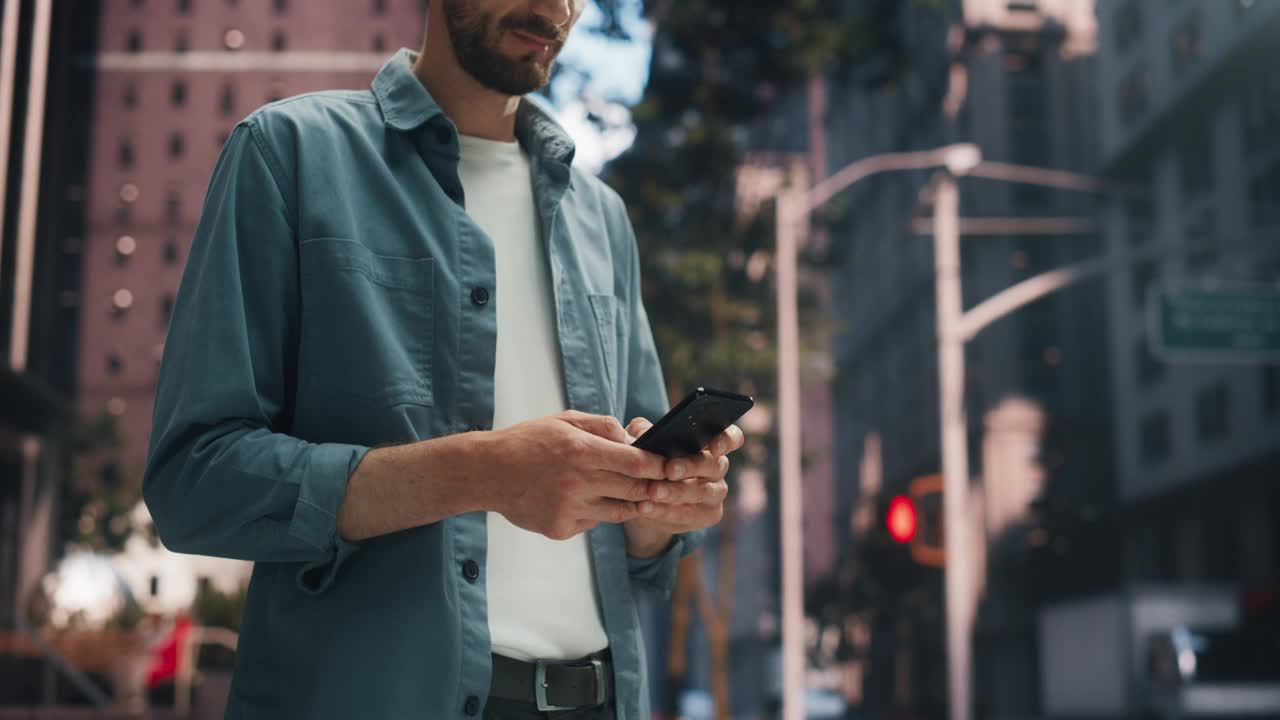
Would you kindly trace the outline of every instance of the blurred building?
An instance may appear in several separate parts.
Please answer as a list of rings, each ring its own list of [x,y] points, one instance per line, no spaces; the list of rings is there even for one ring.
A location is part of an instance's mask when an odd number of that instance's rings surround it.
[[[1105,587],[1119,577],[1100,530],[1114,493],[1106,346],[1108,338],[1102,282],[1094,280],[1031,303],[982,331],[966,348],[966,394],[976,521],[980,527],[980,598],[975,638],[975,700],[981,711],[998,715],[1034,713],[1037,701],[1035,608],[1050,598]],[[831,90],[828,163],[833,170],[857,159],[885,152],[930,149],[954,142],[976,142],[990,161],[1090,172],[1097,156],[1093,57],[1096,35],[1092,0],[1028,3],[964,0],[941,13],[915,8],[902,12],[907,71],[886,77],[871,63]],[[932,237],[912,230],[910,218],[931,213],[930,171],[874,175],[847,192],[830,247],[838,326],[834,349],[837,483],[836,524],[845,566],[862,573],[859,588],[896,581],[866,577],[850,517],[859,506],[864,447],[878,447],[875,465],[886,497],[907,492],[913,479],[940,472],[936,323]],[[946,700],[940,571],[898,579],[873,609],[869,643],[853,652],[867,709],[909,705],[922,712],[936,712]],[[966,234],[962,240],[962,278],[966,308],[1036,274],[1101,252],[1098,234],[1017,234]],[[1095,201],[1056,190],[978,178],[961,179],[962,218],[1091,217]],[[1072,512],[1068,519],[1042,517],[1033,501],[1047,496]]]
[[[1026,278],[1075,261],[1180,241],[1196,247],[1121,267],[1028,305],[990,326],[967,345],[966,402],[976,505],[985,537],[979,573],[983,588],[975,632],[975,699],[979,712],[997,717],[1035,714],[1039,710],[1036,623],[1040,607],[1069,598],[1152,580],[1185,586],[1218,581],[1244,590],[1275,587],[1280,578],[1280,507],[1275,480],[1280,454],[1280,367],[1253,359],[1225,363],[1167,364],[1146,339],[1146,295],[1154,283],[1227,288],[1280,282],[1280,84],[1269,71],[1267,41],[1280,32],[1280,4],[1252,1],[1159,3],[1148,0],[1018,2],[962,0],[943,15],[905,11],[907,71],[882,79],[873,63],[833,87],[830,100],[829,167],[882,152],[931,148],[957,141],[977,142],[987,160],[1072,171],[1108,179],[1123,191],[1098,197],[974,177],[961,179],[963,218],[1072,218],[1091,221],[1098,231],[1059,235],[964,235],[962,261],[966,308]],[[876,175],[847,193],[829,251],[839,326],[835,342],[836,529],[844,568],[859,569],[851,512],[868,506],[859,494],[867,447],[877,448],[872,466],[886,496],[906,492],[912,479],[939,471],[935,306],[931,238],[913,233],[907,220],[930,212],[929,173]],[[899,587],[892,607],[878,607],[868,647],[855,651],[867,707],[941,702],[944,689],[940,575]]]
[[[1168,252],[1108,277],[1106,291],[1117,457],[1118,493],[1125,506],[1122,544],[1126,574],[1131,580],[1180,583],[1227,582],[1246,589],[1280,585],[1280,371],[1280,365],[1243,357],[1237,362],[1165,363],[1147,335],[1145,311],[1152,285],[1222,288],[1280,284],[1280,79],[1274,71],[1274,40],[1280,32],[1280,3],[1260,1],[1166,3],[1113,0],[1099,4],[1100,37],[1097,58],[1098,111],[1101,124],[1101,172],[1130,184],[1134,195],[1107,203],[1104,223],[1107,245],[1114,253],[1182,242],[1191,249]]]
[[[74,62],[80,53],[93,48],[94,7],[41,1],[0,3],[0,313],[0,541],[0,629],[12,628],[27,595],[54,559],[59,490],[67,477],[75,377],[77,298],[80,247],[83,230],[80,212],[85,196],[85,149],[89,140],[88,105],[94,91],[93,77]]]
[[[119,473],[135,482],[140,479],[147,445],[159,361],[187,253],[213,166],[233,125],[263,104],[320,89],[366,89],[379,68],[398,47],[420,48],[426,19],[423,0],[364,0],[360,2],[193,0],[103,0],[97,52],[92,59],[98,89],[92,107],[93,129],[87,194],[78,408],[85,416],[110,415],[122,430],[124,445]]]

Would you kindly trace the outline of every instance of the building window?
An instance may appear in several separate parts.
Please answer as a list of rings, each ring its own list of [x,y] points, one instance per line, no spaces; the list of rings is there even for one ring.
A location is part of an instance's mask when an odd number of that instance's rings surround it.
[[[184,80],[175,80],[171,87],[171,104],[176,107],[185,105],[187,98],[187,86]]]
[[[143,42],[141,32],[137,28],[129,31],[126,37],[126,50],[131,53],[136,53],[142,51]]]
[[[141,9],[144,4],[144,0],[130,0],[130,7],[133,9]]]
[[[191,0],[176,0],[178,14],[183,15],[187,15],[191,14],[192,4]]]
[[[219,97],[219,111],[224,118],[231,115],[235,112],[235,87],[229,80],[223,84]]]
[[[385,15],[386,9],[386,4],[385,0],[373,0],[372,7],[372,13],[378,16]]]
[[[1116,12],[1114,23],[1115,31],[1115,48],[1118,55],[1123,55],[1133,46],[1142,33],[1143,27],[1143,0],[1126,0]]]
[[[1195,411],[1197,434],[1202,443],[1207,443],[1221,439],[1230,432],[1230,398],[1229,389],[1224,382],[1219,382],[1198,392],[1195,399]]]
[[[151,575],[149,582],[149,592],[151,597],[158,597],[159,591],[159,577],[155,575]]]
[[[1173,28],[1170,39],[1171,66],[1175,76],[1181,76],[1191,67],[1198,63],[1204,53],[1201,13],[1197,10],[1190,13],[1186,19]]]
[[[173,293],[169,292],[164,294],[161,300],[160,311],[160,325],[162,329],[167,329],[171,321],[174,308],[175,298]]]
[[[189,51],[190,47],[189,35],[186,29],[180,29],[175,39],[175,52],[180,53],[185,53]]]
[[[178,224],[181,219],[181,199],[179,193],[175,190],[171,190],[168,195],[166,201],[166,219],[169,224]]]
[[[164,263],[169,266],[173,266],[178,262],[179,254],[178,242],[175,237],[170,237],[165,243],[162,250]]]
[[[1130,274],[1132,297],[1135,309],[1141,311],[1145,306],[1149,289],[1158,279],[1159,267],[1156,261],[1146,261],[1136,264]]]
[[[1245,150],[1250,153],[1256,153],[1280,144],[1280,75],[1273,73],[1262,73],[1251,77],[1251,87],[1246,91],[1242,101],[1242,117],[1244,124]]]
[[[106,362],[106,370],[108,374],[114,377],[118,377],[121,373],[123,369],[123,360],[117,352],[112,352],[107,355]]]
[[[1253,226],[1257,229],[1269,229],[1280,225],[1280,160],[1277,160],[1251,180],[1249,191]]]
[[[1280,416],[1280,365],[1269,365],[1262,368],[1263,402],[1263,410],[1265,415],[1269,417]]]
[[[116,396],[109,399],[106,404],[106,409],[109,414],[118,418],[124,416],[128,408],[128,403],[124,398]]]
[[[1131,126],[1146,113],[1149,105],[1150,76],[1145,64],[1140,64],[1132,69],[1121,81],[1118,90],[1118,100],[1121,120],[1125,126]]]
[[[130,290],[121,288],[114,292],[112,296],[111,311],[114,318],[119,319],[123,318],[131,307],[133,303],[133,295]]]
[[[1214,207],[1206,207],[1185,223],[1184,239],[1189,251],[1186,262],[1187,270],[1193,274],[1197,274],[1211,267],[1218,258],[1217,244],[1216,213]]]
[[[273,32],[271,44],[272,51],[281,52],[286,49],[286,37],[283,31],[277,30]]]
[[[1155,218],[1154,203],[1148,195],[1130,197],[1125,203],[1128,242],[1132,247],[1137,247],[1147,244],[1151,239],[1154,232]],[[1145,189],[1150,187],[1150,183],[1144,183],[1141,187]]]
[[[1143,461],[1150,465],[1160,463],[1169,457],[1171,445],[1171,432],[1169,416],[1166,412],[1157,412],[1148,415],[1141,420],[1139,431],[1140,450]]]
[[[381,53],[385,51],[385,40],[384,35],[380,32],[373,34],[372,47],[373,51]]]
[[[133,167],[135,159],[135,154],[134,147],[130,139],[125,138],[120,141],[118,149],[118,167],[122,170],[127,170]]]
[[[168,151],[171,158],[176,159],[181,158],[184,153],[185,147],[184,137],[179,133],[175,133],[170,136],[168,146]]]
[[[1144,336],[1138,338],[1135,344],[1135,377],[1139,386],[1146,388],[1161,379],[1165,375],[1167,366],[1154,353],[1148,338]]]
[[[136,250],[136,241],[131,235],[122,235],[117,240],[115,246],[115,256],[117,265],[123,266]]]
[[[245,37],[243,32],[238,29],[233,28],[227,30],[224,34],[224,45],[227,50],[234,51],[241,49],[245,42]]]
[[[1184,201],[1188,201],[1203,193],[1210,192],[1214,183],[1214,174],[1213,170],[1214,148],[1213,136],[1208,127],[1202,123],[1193,127],[1189,133],[1183,137],[1176,150],[1180,181]]]
[[[123,106],[127,109],[134,109],[138,103],[138,97],[136,83],[130,81],[125,84],[122,98]]]
[[[1231,582],[1237,580],[1240,569],[1240,526],[1230,507],[1217,507],[1202,515],[1203,545],[1205,557],[1205,570],[1208,580],[1216,582]]]
[[[288,8],[288,4],[287,0],[273,0],[273,6],[275,14],[280,15],[285,14]]]

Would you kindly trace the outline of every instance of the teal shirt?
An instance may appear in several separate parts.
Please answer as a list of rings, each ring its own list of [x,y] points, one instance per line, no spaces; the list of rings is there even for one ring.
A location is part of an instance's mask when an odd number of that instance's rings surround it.
[[[465,212],[456,128],[410,70],[416,53],[402,48],[380,69],[369,91],[328,91],[289,98],[261,108],[235,126],[216,164],[180,287],[163,356],[143,490],[161,539],[173,551],[253,560],[227,717],[256,719],[467,718],[483,713],[491,672],[486,592],[486,513],[475,512],[353,544],[338,535],[335,518],[350,476],[370,447],[489,428],[493,417],[496,305],[505,299],[495,283],[495,245]],[[627,420],[664,415],[668,401],[649,323],[641,299],[636,242],[621,199],[601,181],[570,166],[574,146],[563,130],[531,102],[523,101],[516,121],[517,137],[530,154],[534,195],[549,264],[567,400],[570,408]],[[699,534],[681,535],[665,554],[645,561],[627,556],[622,526],[602,523],[588,533],[597,597],[613,654],[619,720],[648,720],[648,689],[635,594],[646,587],[668,597],[678,559],[693,549]]]

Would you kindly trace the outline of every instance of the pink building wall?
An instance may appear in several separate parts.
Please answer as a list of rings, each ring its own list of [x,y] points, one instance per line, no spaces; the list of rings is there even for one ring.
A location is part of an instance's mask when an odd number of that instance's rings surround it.
[[[367,89],[380,64],[399,47],[420,48],[426,15],[423,0],[295,0],[283,3],[261,0],[104,0],[97,65],[83,272],[78,409],[89,418],[109,409],[125,431],[124,469],[138,480],[146,452],[160,351],[167,328],[162,309],[166,296],[176,293],[210,175],[224,138],[236,122],[273,98],[332,88]],[[122,288],[132,294],[132,305],[122,313],[113,310],[113,295]],[[137,248],[121,263],[116,246],[125,235],[133,238]],[[120,165],[120,143],[127,139],[134,145],[132,167]],[[177,106],[171,98],[175,82],[185,82],[185,101]],[[170,138],[181,135],[184,150],[178,158],[169,155]],[[231,88],[235,103],[224,113],[220,102],[225,86]],[[244,39],[238,50],[227,49],[227,39],[237,30]],[[170,192],[178,199],[177,216],[171,223],[168,211]],[[130,203],[122,199],[122,188],[136,186],[136,199]],[[131,32],[141,39],[140,53],[128,51]],[[114,353],[121,359],[118,374],[109,370],[109,357]],[[125,97],[131,85],[137,98],[134,108],[126,107]],[[165,244],[176,243],[176,258],[165,261]],[[305,69],[276,69],[282,61],[297,62]],[[273,50],[273,35],[283,35],[284,50]],[[176,52],[181,36],[186,35],[187,53]],[[243,67],[226,67],[229,56]]]

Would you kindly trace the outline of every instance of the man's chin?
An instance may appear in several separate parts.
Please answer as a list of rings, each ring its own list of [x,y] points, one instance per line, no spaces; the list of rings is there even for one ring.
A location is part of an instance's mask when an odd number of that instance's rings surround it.
[[[546,86],[550,78],[549,69],[540,62],[529,60],[531,61],[513,63],[512,71],[506,74],[505,90],[501,87],[496,89],[507,91],[524,88],[518,92],[512,92],[508,94],[521,95],[539,90]]]

